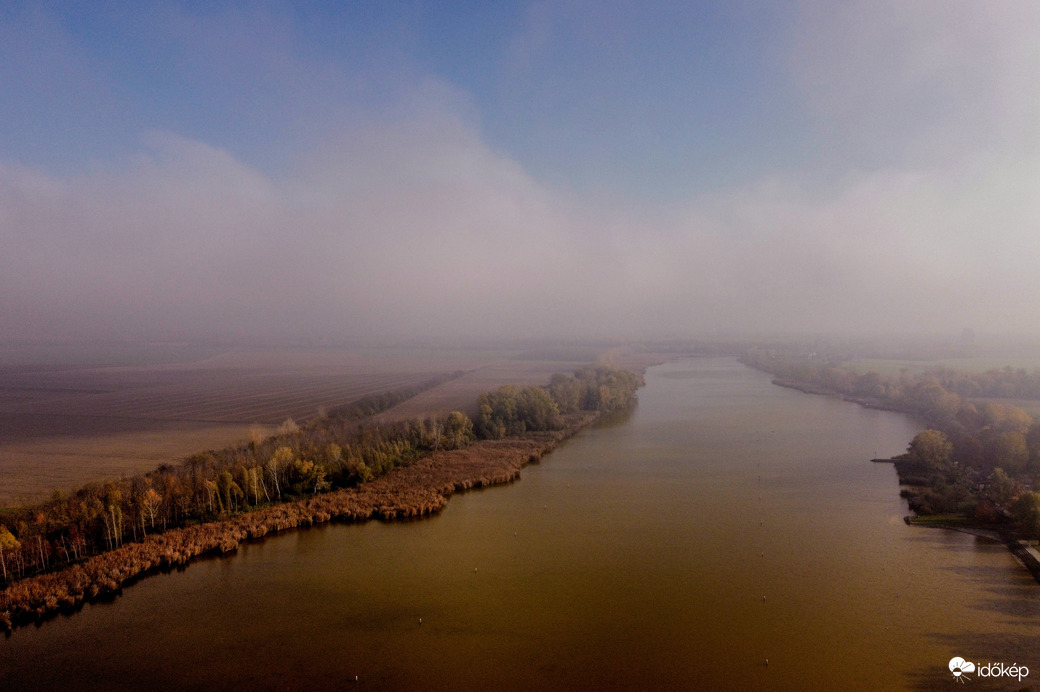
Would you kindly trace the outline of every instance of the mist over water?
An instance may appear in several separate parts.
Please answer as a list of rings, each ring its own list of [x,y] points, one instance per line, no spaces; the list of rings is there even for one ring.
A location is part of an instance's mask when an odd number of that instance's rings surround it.
[[[297,689],[351,685],[355,676],[371,689],[939,689],[953,683],[945,664],[953,657],[1039,666],[1040,589],[1004,548],[963,534],[907,527],[893,467],[868,460],[900,452],[917,429],[906,417],[772,386],[768,377],[726,358],[674,362],[650,369],[635,408],[577,436],[532,467],[513,485],[456,495],[442,514],[419,522],[326,526],[247,545],[228,558],[203,561],[171,575],[145,579],[110,604],[91,605],[75,616],[16,631],[0,648],[0,684],[60,689],[70,680],[105,680],[113,688],[226,685]]]

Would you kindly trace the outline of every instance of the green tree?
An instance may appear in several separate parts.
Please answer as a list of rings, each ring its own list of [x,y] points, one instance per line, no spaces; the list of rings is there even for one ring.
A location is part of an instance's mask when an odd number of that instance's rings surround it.
[[[0,525],[0,566],[2,570],[4,580],[6,583],[8,575],[6,565],[6,558],[5,553],[14,551],[20,548],[21,544],[5,526]]]
[[[350,456],[345,463],[341,474],[343,477],[342,484],[347,485],[357,485],[365,483],[371,480],[374,476],[370,467],[366,464],[364,460],[354,456]]]
[[[447,417],[444,422],[443,430],[444,436],[444,444],[447,449],[458,449],[467,446],[474,438],[474,426],[470,418],[460,411],[452,411]]]
[[[567,414],[576,412],[580,410],[582,387],[578,380],[564,373],[556,373],[551,377],[548,389],[550,395],[557,406],[560,413]]]
[[[237,501],[242,499],[244,495],[240,487],[234,480],[230,472],[224,471],[218,475],[216,482],[217,489],[219,496],[222,500],[225,511],[230,512],[235,512]]]
[[[912,460],[929,468],[937,470],[947,465],[951,458],[953,447],[945,433],[932,429],[928,429],[917,434],[909,445],[908,450],[909,455]]]
[[[1013,515],[1023,535],[1032,540],[1040,539],[1040,494],[1033,492],[1026,492],[1020,496],[1013,509]]]
[[[1009,507],[1012,501],[1018,494],[1021,486],[1013,479],[1008,476],[1002,468],[996,467],[991,475],[985,489],[984,496],[998,506],[1004,508]]]
[[[1040,422],[1034,422],[1028,430],[1025,436],[1028,451],[1029,463],[1033,468],[1040,466]]]
[[[1025,467],[1028,457],[1027,445],[1025,437],[1022,433],[1015,431],[1007,431],[997,435],[991,447],[991,462],[995,467],[999,466],[1006,469],[1013,475],[1020,473]]]
[[[549,430],[557,428],[559,411],[557,406],[545,389],[537,386],[530,386],[522,388],[518,394],[517,411],[518,422],[522,432],[526,430]]]
[[[983,415],[985,424],[1000,431],[1013,431],[1025,434],[1034,421],[1025,411],[1018,407],[1001,403],[989,402],[983,408]]]

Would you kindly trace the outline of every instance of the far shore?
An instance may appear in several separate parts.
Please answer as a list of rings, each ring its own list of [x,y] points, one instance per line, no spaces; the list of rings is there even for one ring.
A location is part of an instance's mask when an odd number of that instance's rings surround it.
[[[907,525],[931,528],[940,528],[965,533],[1004,544],[1025,569],[1040,583],[1040,552],[1021,543],[1018,539],[1006,532],[987,528],[967,522],[959,523],[936,521],[919,521],[920,517],[907,515],[904,520]],[[804,393],[834,397],[869,408],[890,411],[913,418],[912,415],[898,409],[883,405],[880,401],[866,397],[848,396],[823,387],[782,378],[774,378],[771,382],[775,385],[800,391]],[[874,458],[869,461],[876,463],[896,463],[900,457],[887,458]]]
[[[858,404],[866,408],[889,411],[902,414],[912,418],[910,414],[887,405],[878,399],[870,397],[843,394],[823,387],[782,378],[774,378],[771,382],[775,385],[786,388],[794,389],[803,393],[834,397],[844,401]]]

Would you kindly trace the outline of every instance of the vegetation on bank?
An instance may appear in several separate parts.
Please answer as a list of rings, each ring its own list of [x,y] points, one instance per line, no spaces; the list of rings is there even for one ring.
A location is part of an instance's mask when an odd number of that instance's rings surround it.
[[[57,492],[49,501],[26,507],[6,509],[0,515],[0,577],[9,587],[0,593],[0,625],[10,625],[13,602],[37,604],[17,612],[43,614],[113,589],[135,575],[154,568],[180,564],[203,552],[232,549],[241,540],[284,528],[340,517],[349,519],[420,514],[441,508],[437,498],[457,487],[509,480],[523,464],[595,414],[629,401],[642,381],[631,373],[600,367],[555,376],[548,387],[505,387],[482,396],[478,427],[462,412],[385,426],[363,425],[357,419],[386,409],[418,392],[404,391],[362,400],[301,426],[287,422],[276,435],[238,446],[193,455],[180,464],[135,477],[90,484],[65,497]],[[506,470],[487,472],[481,464],[507,457]],[[462,454],[477,439],[484,440],[477,459]],[[396,474],[388,482],[387,471],[405,466],[411,475]],[[519,434],[526,434],[524,445],[516,442]],[[464,468],[454,468],[462,458]]]
[[[917,374],[906,371],[886,377],[875,372],[860,374],[837,363],[822,363],[809,358],[792,358],[761,350],[750,350],[742,359],[746,364],[774,375],[777,382],[812,392],[837,394],[864,405],[904,412],[924,421],[928,427],[913,438],[906,453],[893,459],[911,509],[920,516],[951,515],[1006,531],[1016,531],[1022,538],[1040,539],[1040,469],[1040,423],[1018,406],[999,401],[975,401],[972,397],[1001,398],[1040,398],[1040,373],[1008,368],[978,373],[953,371],[944,367]]]
[[[518,477],[521,467],[551,450],[557,443],[596,417],[596,413],[573,414],[562,429],[549,432],[530,432],[519,438],[479,441],[465,448],[432,452],[416,462],[360,486],[323,493],[293,502],[284,502],[198,524],[166,530],[77,562],[60,569],[17,580],[0,592],[0,629],[36,621],[58,612],[69,612],[89,599],[115,593],[125,585],[150,572],[179,568],[201,555],[234,551],[242,541],[261,538],[271,533],[335,520],[358,521],[376,518],[385,520],[423,516],[441,510],[454,491],[508,482]]]
[[[641,383],[640,377],[631,372],[602,366],[578,369],[572,376],[560,373],[554,374],[547,387],[530,386],[526,387],[506,386],[480,396],[478,400],[478,414],[475,423],[476,434],[483,439],[494,439],[521,434],[529,430],[553,430],[560,426],[560,416],[581,411],[611,411],[625,406]]]

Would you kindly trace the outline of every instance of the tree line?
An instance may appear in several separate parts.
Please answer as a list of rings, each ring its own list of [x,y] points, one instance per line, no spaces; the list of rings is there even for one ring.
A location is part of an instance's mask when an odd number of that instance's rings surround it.
[[[928,374],[936,378],[945,389],[966,397],[1002,398],[1040,400],[1040,369],[1034,369],[1030,372],[1023,368],[1007,367],[990,369],[983,372],[969,372],[956,370],[946,367],[939,367],[928,370]]]
[[[532,431],[560,429],[562,415],[583,411],[610,410],[629,402],[641,380],[632,373],[602,367],[584,368],[571,375],[556,374],[547,387],[504,387],[480,396],[476,424],[462,411],[381,426],[360,421],[448,379],[438,378],[416,387],[369,396],[300,425],[288,419],[274,435],[252,439],[249,443],[194,454],[178,464],[164,465],[150,473],[88,484],[66,495],[56,490],[49,500],[28,506],[0,509],[0,577],[4,582],[60,568],[171,528],[198,524],[337,489],[360,485],[432,452],[464,448],[476,439],[496,439]]]
[[[476,434],[483,439],[494,439],[521,434],[527,431],[552,430],[561,428],[560,416],[585,411],[612,411],[627,405],[641,383],[640,377],[632,372],[604,366],[578,369],[573,375],[558,373],[553,375],[547,387],[530,386],[524,387],[509,385],[481,395],[478,400],[478,414],[475,423]]]

